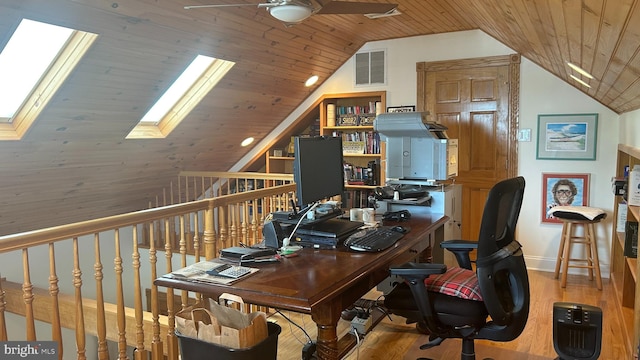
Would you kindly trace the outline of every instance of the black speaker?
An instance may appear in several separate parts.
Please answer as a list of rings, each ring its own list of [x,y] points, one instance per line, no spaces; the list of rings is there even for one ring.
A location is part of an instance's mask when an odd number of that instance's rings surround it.
[[[555,351],[560,356],[556,359],[565,360],[594,360],[598,358],[601,352],[602,330],[602,312],[600,308],[588,305],[567,303],[563,302],[555,302],[553,309],[553,339]]]
[[[264,241],[265,247],[277,249],[282,247],[282,242],[285,236],[279,222],[274,220],[264,224],[262,232]]]

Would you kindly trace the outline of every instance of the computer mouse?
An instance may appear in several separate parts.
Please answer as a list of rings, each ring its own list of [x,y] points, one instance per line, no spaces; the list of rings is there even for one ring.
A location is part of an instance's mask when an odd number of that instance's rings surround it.
[[[405,233],[409,231],[409,229],[399,225],[391,228],[391,230],[397,232],[401,233]]]

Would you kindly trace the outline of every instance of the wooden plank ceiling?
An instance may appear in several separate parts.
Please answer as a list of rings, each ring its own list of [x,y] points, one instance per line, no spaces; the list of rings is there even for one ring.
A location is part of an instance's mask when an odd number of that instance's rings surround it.
[[[253,6],[184,10],[183,5],[204,4],[207,0],[1,0],[0,5],[0,48],[23,17],[97,33],[99,38],[22,141],[0,142],[0,209],[0,234],[8,234],[143,209],[183,170],[226,171],[248,151],[238,145],[248,134],[260,141],[312,92],[302,84],[312,73],[324,80],[368,41],[474,29],[480,29],[527,58],[575,86],[568,76],[567,61],[578,64],[596,76],[586,94],[619,113],[640,108],[640,56],[640,13],[637,0],[396,0],[403,15],[373,20],[360,15],[316,15],[295,26],[286,27],[262,9]],[[124,140],[125,136],[189,61],[199,53],[235,61],[236,65],[168,138],[154,140]],[[212,0],[208,3],[252,3],[260,0]],[[392,0],[365,0],[384,3]]]

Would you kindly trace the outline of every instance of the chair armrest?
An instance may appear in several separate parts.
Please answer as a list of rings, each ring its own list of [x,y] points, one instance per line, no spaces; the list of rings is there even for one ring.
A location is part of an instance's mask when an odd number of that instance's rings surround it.
[[[430,329],[439,329],[434,317],[435,312],[432,308],[424,281],[429,275],[442,274],[446,272],[447,266],[443,264],[421,263],[416,263],[410,262],[389,269],[391,274],[401,276],[407,283],[413,296],[415,303],[424,323]]]
[[[390,272],[392,275],[396,275],[400,276],[404,278],[425,278],[430,275],[437,274],[441,274],[446,272],[447,266],[443,264],[421,263],[416,263],[410,262],[401,265],[397,267],[390,268]]]
[[[462,240],[447,240],[441,242],[440,246],[444,249],[451,250],[466,250],[470,251],[478,248],[478,241]]]
[[[471,262],[469,253],[478,247],[478,243],[476,241],[462,240],[447,240],[440,243],[441,248],[445,249],[452,252],[456,258],[459,266],[466,269],[472,270]]]

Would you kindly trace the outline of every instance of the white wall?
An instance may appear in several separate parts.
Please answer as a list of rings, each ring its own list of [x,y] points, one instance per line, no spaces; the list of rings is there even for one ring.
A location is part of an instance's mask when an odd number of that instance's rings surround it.
[[[621,115],[620,120],[619,143],[625,144],[633,146],[640,148],[640,109],[635,111],[629,112]]]
[[[550,271],[554,271],[561,225],[541,224],[542,172],[581,173],[591,173],[590,205],[605,209],[610,217],[598,229],[600,256],[603,275],[608,277],[610,251],[611,223],[613,200],[610,188],[610,177],[615,173],[615,151],[618,141],[619,118],[615,113],[531,62],[523,58],[521,66],[520,113],[520,129],[532,129],[531,135],[532,141],[519,143],[519,173],[526,178],[527,186],[518,229],[519,240],[523,243],[529,268]],[[515,52],[479,30],[475,30],[367,43],[360,51],[367,51],[385,49],[387,53],[387,84],[372,86],[354,86],[354,67],[353,58],[348,61],[330,78],[325,81],[273,134],[281,133],[289,123],[296,119],[323,94],[362,91],[387,90],[387,106],[416,105],[416,62],[435,61],[511,54]],[[597,160],[591,161],[536,160],[537,115],[542,114],[565,114],[570,113],[599,113]],[[640,111],[629,115],[626,124],[636,123],[635,134],[637,134]],[[621,135],[628,144],[633,137],[628,131]],[[237,171],[245,163],[241,162],[233,171]],[[252,156],[247,156],[243,161],[248,161]]]
[[[537,138],[537,114],[599,113],[596,161],[536,160],[536,142],[519,142],[519,172],[527,181],[527,188],[518,228],[520,241],[525,245],[528,267],[553,271],[559,243],[560,224],[541,224],[542,172],[569,173],[590,173],[590,206],[598,207],[607,210],[608,218],[603,225],[598,225],[599,254],[603,275],[609,276],[611,228],[613,213],[613,197],[609,180],[615,172],[618,125],[618,115],[561,80],[526,59],[521,66],[521,107],[520,128],[532,128],[532,140]]]

